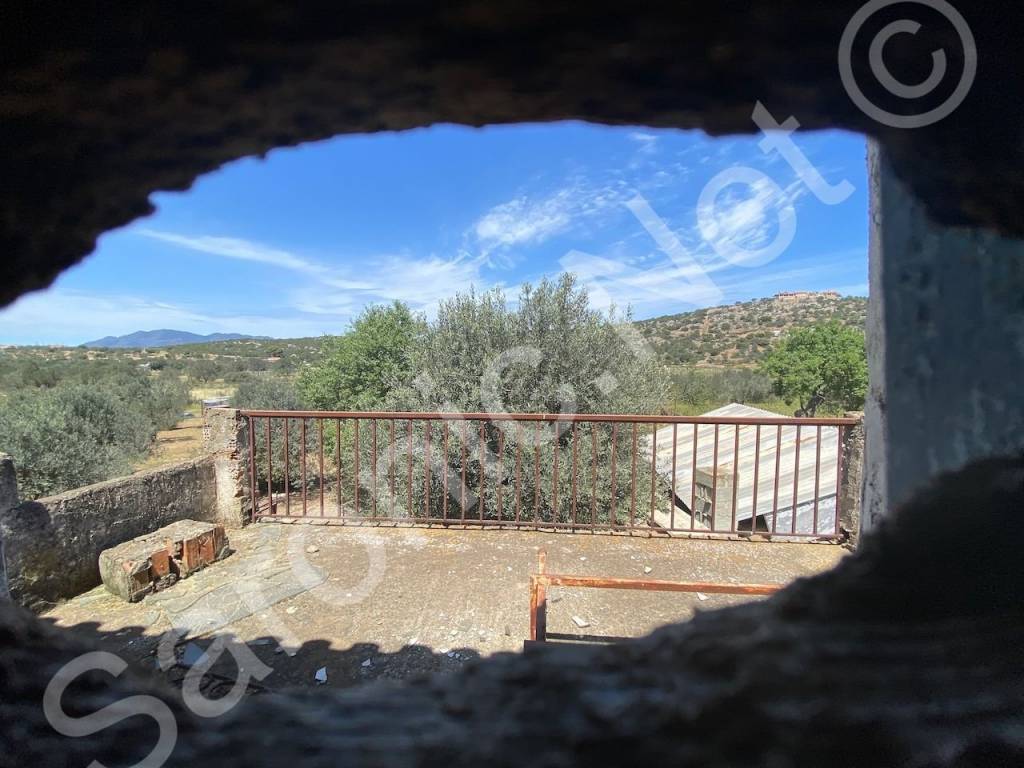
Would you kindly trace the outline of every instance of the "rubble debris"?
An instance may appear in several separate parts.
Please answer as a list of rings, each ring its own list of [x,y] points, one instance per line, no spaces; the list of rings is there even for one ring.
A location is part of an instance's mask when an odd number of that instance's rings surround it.
[[[129,602],[136,602],[151,593],[171,587],[179,580],[185,578],[227,556],[230,550],[223,526],[191,520],[182,520],[161,528],[154,532],[131,540],[100,552],[98,564],[102,582],[110,592]]]
[[[572,619],[576,626],[580,628],[586,628],[590,626],[589,622],[582,618],[577,616],[573,616]]]

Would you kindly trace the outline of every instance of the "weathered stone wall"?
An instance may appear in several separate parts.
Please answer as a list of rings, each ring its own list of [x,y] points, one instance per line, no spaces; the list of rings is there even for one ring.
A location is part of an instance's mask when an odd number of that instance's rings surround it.
[[[97,484],[55,496],[5,507],[0,504],[0,538],[4,545],[10,591],[14,600],[36,611],[58,600],[78,594],[100,583],[98,557],[102,550],[182,519],[215,521],[217,517],[213,459],[207,458]]]
[[[1018,456],[1024,454],[1024,403],[1020,377],[1024,366],[1024,242],[978,231],[937,226],[894,173],[886,151],[872,147],[870,164],[872,188],[871,299],[869,311],[869,364],[872,380],[867,412],[868,460],[863,529],[872,530],[882,518],[938,474],[987,456]]]
[[[845,430],[840,448],[842,452],[842,475],[840,479],[839,497],[840,513],[840,528],[846,542],[855,547],[859,539],[863,488],[865,439],[864,414],[860,412],[849,412],[844,415],[849,418],[858,418],[861,422],[856,426]]]

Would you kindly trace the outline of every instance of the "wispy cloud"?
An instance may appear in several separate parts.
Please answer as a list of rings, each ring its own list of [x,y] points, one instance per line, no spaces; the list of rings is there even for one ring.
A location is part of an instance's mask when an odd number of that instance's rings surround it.
[[[620,205],[630,194],[631,186],[621,179],[611,179],[602,183],[595,183],[582,179],[573,179],[550,192],[530,195],[523,194],[493,207],[476,220],[467,233],[465,248],[487,259],[497,252],[506,252],[518,246],[535,246],[584,226],[593,229],[599,216]]]
[[[563,189],[544,199],[535,202],[524,196],[518,197],[494,207],[477,220],[473,229],[476,238],[485,250],[518,245],[539,243],[567,230],[572,221],[573,212],[577,205],[574,189]]]
[[[628,134],[628,138],[639,146],[638,151],[644,154],[652,154],[656,152],[659,138],[656,134],[640,131],[634,131]]]
[[[139,235],[175,245],[194,251],[227,258],[264,264],[301,273],[328,281],[333,287],[357,290],[370,288],[371,284],[360,281],[352,281],[338,277],[332,269],[324,265],[279,248],[240,238],[204,235],[190,236],[146,228],[142,228],[134,231]]]
[[[795,224],[795,205],[806,194],[807,188],[797,180],[784,189],[767,177],[761,177],[747,184],[735,184],[725,188],[715,199],[698,206],[696,212],[702,238],[717,253],[736,252],[740,253],[756,251],[771,244],[785,219]]]
[[[463,253],[448,259],[434,255],[419,257],[406,254],[386,254],[359,260],[360,264],[329,265],[278,247],[241,238],[204,235],[194,236],[143,228],[137,234],[212,256],[256,262],[290,271],[304,278],[288,291],[292,309],[302,313],[349,318],[369,303],[398,300],[406,302],[415,310],[431,312],[441,300],[473,286],[480,288],[488,287],[480,271],[486,260]]]

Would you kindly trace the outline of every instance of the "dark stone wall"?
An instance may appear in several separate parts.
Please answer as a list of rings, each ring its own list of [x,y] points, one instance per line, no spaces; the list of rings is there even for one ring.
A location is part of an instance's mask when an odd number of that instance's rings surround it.
[[[100,583],[98,560],[101,551],[184,518],[212,522],[216,516],[215,484],[212,459],[203,459],[105,482],[35,501],[23,502],[7,510],[0,509],[0,539],[4,543],[10,592],[14,600],[34,610],[41,610],[59,600],[82,593]]]
[[[892,171],[886,151],[871,148],[873,242],[870,255],[869,361],[872,383],[867,405],[867,482],[862,530],[870,530],[894,507],[903,503],[933,476],[987,456],[1024,456],[1024,396],[1020,382],[1024,364],[1024,242],[987,232],[933,226],[921,205]]]
[[[196,177],[236,158],[338,134],[414,128],[439,122],[474,124],[570,119],[702,129],[714,134],[757,131],[750,117],[758,100],[781,122],[792,114],[804,128],[840,127],[873,135],[886,144],[894,168],[938,222],[997,227],[1008,233],[1024,234],[1024,123],[1018,117],[1024,59],[1018,56],[1024,13],[1017,3],[958,3],[978,42],[979,73],[967,100],[951,116],[929,129],[905,130],[882,127],[857,109],[842,86],[837,61],[838,42],[861,0],[809,3],[802,0],[650,0],[632,3],[566,0],[331,2],[296,3],[284,0],[238,0],[200,5],[143,1],[114,6],[10,0],[0,7],[4,43],[0,51],[0,238],[0,306],[26,291],[47,285],[60,271],[92,251],[97,235],[151,212],[148,196],[156,190],[186,190]],[[935,17],[915,35],[898,35],[887,44],[886,61],[901,80],[918,83],[928,75],[933,49],[946,51],[950,72],[962,71],[962,50],[950,25]],[[871,82],[866,50],[853,56],[859,81]],[[874,100],[893,111],[900,107],[882,92]]]

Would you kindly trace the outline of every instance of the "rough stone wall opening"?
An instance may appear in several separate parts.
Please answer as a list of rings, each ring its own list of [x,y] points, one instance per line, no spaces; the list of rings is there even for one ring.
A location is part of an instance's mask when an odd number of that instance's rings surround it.
[[[539,2],[358,5],[321,16],[271,0],[192,13],[177,6],[137,3],[113,17],[96,8],[80,9],[71,24],[58,7],[20,1],[4,5],[5,27],[21,33],[4,49],[1,207],[6,257],[0,279],[3,301],[46,283],[89,251],[97,235],[147,212],[149,192],[186,187],[199,174],[235,157],[337,133],[398,128],[444,120],[478,123],[570,117],[747,132],[752,100],[761,99],[810,128],[834,126],[866,132],[884,147],[880,181],[877,341],[881,355],[872,391],[877,429],[868,424],[868,453],[888,459],[866,473],[884,518],[897,497],[939,470],[983,456],[1020,452],[1024,424],[1019,392],[1002,387],[1018,375],[1024,355],[1021,295],[1024,125],[1017,117],[1022,60],[1016,53],[1024,23],[1020,7],[992,3],[961,7],[977,42],[980,75],[962,107],[941,123],[914,131],[880,126],[850,102],[835,65],[838,40],[862,3],[727,2],[714,5]],[[757,608],[713,613],[689,626],[669,628],[625,650],[528,655],[476,666],[452,684],[430,680],[395,692],[376,689],[314,702],[297,696],[241,710],[224,731],[215,731],[164,692],[164,710],[180,718],[175,760],[243,765],[268,758],[268,722],[274,723],[273,758],[281,763],[428,765],[518,764],[539,757],[555,764],[619,765],[628,760],[705,765],[788,763],[991,765],[1023,761],[1020,639],[1024,636],[1018,549],[1005,531],[1018,523],[1023,481],[1019,461],[991,459],[918,498],[837,573],[801,584]],[[45,722],[40,705],[48,682],[64,664],[86,650],[4,604],[1,664],[5,688],[1,760],[44,765],[146,755],[157,737],[126,720],[89,738],[61,738]],[[137,678],[93,674],[84,677],[80,701],[88,712],[146,689]],[[969,537],[948,531],[920,537],[920,517],[959,520],[966,510],[976,510],[978,524]],[[952,48],[948,29],[922,32],[904,54]],[[293,739],[312,722],[319,726],[313,750]],[[969,376],[969,391],[943,389],[947,377]],[[729,718],[737,713],[752,726],[740,741]],[[885,232],[886,209],[908,220]],[[922,590],[922,577],[948,588]]]

